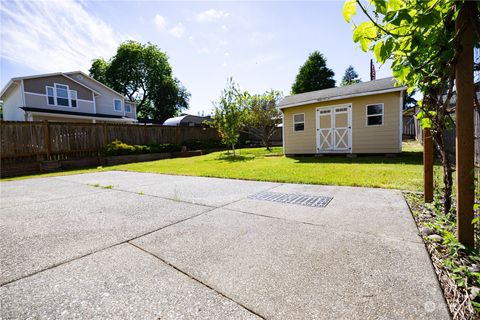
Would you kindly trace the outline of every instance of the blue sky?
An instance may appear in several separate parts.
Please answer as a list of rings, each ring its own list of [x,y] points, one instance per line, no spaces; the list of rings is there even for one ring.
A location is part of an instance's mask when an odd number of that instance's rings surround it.
[[[2,1],[0,8],[0,85],[4,86],[11,77],[50,72],[80,70],[87,72],[92,59],[98,57],[111,58],[119,43],[128,39],[154,43],[168,54],[174,73],[192,94],[189,113],[211,112],[212,102],[217,99],[228,77],[232,76],[242,89],[255,93],[260,93],[273,88],[288,94],[299,68],[313,50],[319,50],[327,59],[327,65],[334,70],[337,85],[348,65],[352,64],[364,81],[369,80],[369,62],[372,54],[363,52],[352,40],[351,26],[345,22],[341,13],[344,1],[276,2],[227,2],[93,1],[30,2],[20,1]],[[378,67],[377,78],[392,76],[388,66]]]

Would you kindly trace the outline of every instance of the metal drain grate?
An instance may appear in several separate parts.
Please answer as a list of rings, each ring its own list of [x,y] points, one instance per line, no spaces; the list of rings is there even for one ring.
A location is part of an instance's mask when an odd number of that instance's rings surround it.
[[[293,194],[273,192],[263,192],[248,196],[248,198],[258,200],[262,200],[283,203],[294,204],[313,207],[326,207],[333,198],[331,197],[320,196],[316,196],[297,194]]]

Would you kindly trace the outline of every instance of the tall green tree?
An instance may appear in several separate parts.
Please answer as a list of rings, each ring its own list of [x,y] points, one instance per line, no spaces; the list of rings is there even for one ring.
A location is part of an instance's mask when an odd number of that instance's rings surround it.
[[[350,65],[345,71],[345,73],[343,77],[340,85],[343,86],[345,86],[361,82],[361,79],[360,79],[358,74],[353,67],[353,66]]]
[[[212,126],[216,129],[224,144],[231,146],[234,157],[235,155],[235,146],[237,143],[240,136],[240,129],[244,126],[245,114],[245,106],[248,100],[248,94],[241,91],[239,87],[232,78],[228,78],[226,87],[223,91],[218,101],[214,103],[213,122]]]
[[[281,113],[278,109],[277,106],[283,96],[279,91],[271,90],[261,94],[247,95],[248,99],[245,117],[244,126],[247,132],[250,133],[260,139],[265,147],[270,151],[270,142],[271,138],[281,121]]]
[[[101,58],[93,60],[92,65],[89,71],[92,77],[124,95],[130,100],[137,103],[137,112],[139,117],[162,121],[179,113],[183,110],[188,108],[190,94],[177,78],[173,77],[172,69],[169,63],[167,54],[155,45],[150,43],[144,44],[134,41],[126,41],[119,46],[115,55],[108,61]]]
[[[319,51],[315,51],[310,54],[306,62],[300,67],[299,72],[292,86],[291,94],[295,94],[335,87],[334,72],[327,67],[325,58]]]

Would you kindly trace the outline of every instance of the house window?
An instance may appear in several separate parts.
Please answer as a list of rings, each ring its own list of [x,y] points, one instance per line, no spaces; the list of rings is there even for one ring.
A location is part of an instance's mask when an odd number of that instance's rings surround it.
[[[374,104],[370,105],[367,105],[366,108],[366,125],[369,126],[378,126],[383,125],[384,111],[384,105],[382,104]]]
[[[70,93],[70,97],[71,107],[77,107],[77,92],[73,90],[70,90],[69,93]]]
[[[295,132],[298,131],[304,131],[305,123],[305,114],[303,113],[299,114],[294,114],[293,117],[293,127]]]
[[[125,104],[125,112],[127,113],[131,113],[131,106],[127,104]]]
[[[122,111],[122,104],[121,100],[117,99],[114,99],[114,110],[120,112]]]
[[[55,84],[56,99],[57,105],[62,106],[70,106],[69,101],[69,97],[68,86],[64,85]]]
[[[54,84],[54,87],[46,86],[46,90],[47,100],[48,105],[60,106],[73,107],[77,107],[77,91],[68,89],[70,88],[66,85],[58,84]]]
[[[54,88],[52,87],[47,86],[46,88],[47,96],[47,100],[49,105],[55,105],[55,101]]]

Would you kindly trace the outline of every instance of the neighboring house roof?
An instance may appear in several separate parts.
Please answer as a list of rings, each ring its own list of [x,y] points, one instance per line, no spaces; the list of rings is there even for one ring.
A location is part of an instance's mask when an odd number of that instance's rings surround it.
[[[16,82],[26,79],[30,79],[46,77],[59,75],[64,77],[95,93],[97,95],[101,95],[101,93],[80,82],[75,79],[72,75],[79,74],[85,77],[98,84],[107,90],[123,97],[128,103],[136,105],[136,102],[132,102],[126,97],[122,94],[114,90],[102,83],[93,78],[81,71],[72,71],[70,72],[60,72],[28,76],[18,77],[12,78],[3,88],[0,93],[0,99],[3,99],[5,94],[12,85]]]
[[[0,99],[3,99],[5,94],[12,85],[16,82],[18,82],[25,79],[30,79],[46,77],[59,75],[64,77],[93,92],[98,95],[100,95],[100,93],[87,86],[82,83],[77,81],[74,79],[70,77],[65,73],[59,72],[55,72],[57,73],[42,74],[30,76],[17,77],[10,79],[10,80],[4,87],[1,91],[0,94]]]
[[[396,86],[396,82],[394,78],[390,77],[391,78],[386,78],[339,87],[332,88],[309,92],[288,96],[287,96],[280,102],[279,107],[281,109],[325,101],[343,99],[375,94],[385,93],[406,90],[406,87],[400,86]]]
[[[170,118],[166,120],[163,124],[163,125],[168,126],[177,126],[183,123],[187,124],[190,122],[200,124],[204,121],[211,121],[213,120],[209,117],[205,117],[192,115],[182,115],[182,116]]]
[[[41,108],[25,107],[21,107],[24,111],[29,112],[43,113],[50,114],[66,115],[81,116],[97,118],[112,119],[125,120],[136,121],[134,120],[136,119],[118,115],[105,114],[93,113],[78,112],[74,111],[56,110],[47,109]]]

